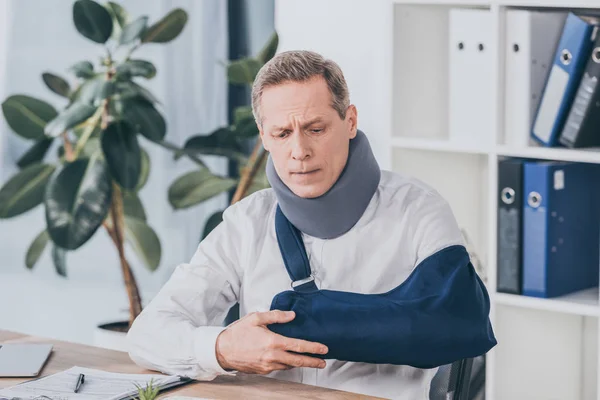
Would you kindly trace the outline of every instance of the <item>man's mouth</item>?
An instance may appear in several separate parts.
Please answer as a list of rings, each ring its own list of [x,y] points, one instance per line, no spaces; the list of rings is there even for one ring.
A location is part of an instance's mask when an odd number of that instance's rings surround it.
[[[320,170],[318,169],[312,169],[314,170],[300,171],[295,171],[291,173],[294,175],[308,175],[316,172]]]

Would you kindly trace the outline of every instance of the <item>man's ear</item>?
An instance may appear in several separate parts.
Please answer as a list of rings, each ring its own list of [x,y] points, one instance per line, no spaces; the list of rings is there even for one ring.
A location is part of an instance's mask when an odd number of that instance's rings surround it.
[[[347,110],[346,117],[346,122],[347,122],[349,126],[348,126],[350,134],[350,139],[352,139],[356,137],[357,131],[357,110],[355,106],[354,105],[350,105]]]

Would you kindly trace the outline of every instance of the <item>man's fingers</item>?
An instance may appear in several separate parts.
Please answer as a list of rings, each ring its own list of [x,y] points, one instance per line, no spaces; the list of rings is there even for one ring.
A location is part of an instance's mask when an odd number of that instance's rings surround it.
[[[269,366],[270,371],[279,370],[288,370],[294,367],[281,363],[271,363]]]
[[[307,341],[299,339],[288,338],[283,336],[278,335],[279,337],[278,343],[278,347],[284,350],[299,353],[326,354],[328,351],[328,347],[320,343]]]
[[[295,317],[295,313],[292,311],[273,310],[266,312],[259,312],[254,315],[254,321],[256,325],[267,325],[277,323],[283,323],[291,321]]]
[[[282,352],[278,352],[277,359],[278,362],[294,367],[324,368],[326,365],[325,361],[321,359],[303,355],[295,354],[283,351]]]

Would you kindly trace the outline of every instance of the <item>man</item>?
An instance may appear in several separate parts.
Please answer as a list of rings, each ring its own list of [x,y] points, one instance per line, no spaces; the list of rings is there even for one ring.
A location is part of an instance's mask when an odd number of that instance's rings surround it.
[[[270,154],[267,175],[272,187],[249,196],[226,210],[223,221],[200,245],[189,263],[178,266],[170,280],[134,322],[128,334],[131,358],[143,367],[202,380],[213,380],[216,376],[240,372],[262,374],[277,378],[378,396],[408,399],[426,399],[435,368],[422,369],[401,365],[348,362],[327,358],[328,347],[321,343],[286,337],[270,330],[268,325],[289,323],[296,317],[294,313],[269,309],[275,295],[290,289],[290,278],[284,266],[275,231],[275,212],[278,204],[289,221],[301,231],[315,281],[319,288],[370,294],[385,293],[402,284],[423,261],[446,248],[463,243],[461,233],[448,204],[437,192],[420,181],[379,169],[364,134],[358,128],[356,107],[350,104],[348,90],[342,72],[336,64],[313,52],[297,51],[278,54],[258,73],[252,92],[252,105],[263,145]],[[240,319],[226,328],[221,325],[229,309],[237,301],[240,305]]]

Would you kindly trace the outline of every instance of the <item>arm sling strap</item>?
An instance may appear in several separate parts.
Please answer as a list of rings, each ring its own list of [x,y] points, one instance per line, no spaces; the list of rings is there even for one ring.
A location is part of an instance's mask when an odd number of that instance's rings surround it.
[[[318,289],[312,275],[301,234],[287,219],[278,206],[275,221],[277,239],[283,261],[292,282],[292,289],[277,294],[272,301],[271,310],[295,311],[295,318],[287,323],[268,325],[270,330],[283,336],[317,342],[328,346],[329,352],[324,355],[309,354],[320,358],[369,363],[407,365],[419,368],[432,368],[484,354],[497,344],[489,318],[490,301],[485,286],[476,273],[464,246],[452,245],[441,250],[419,263],[403,283],[386,293],[366,294]]]

